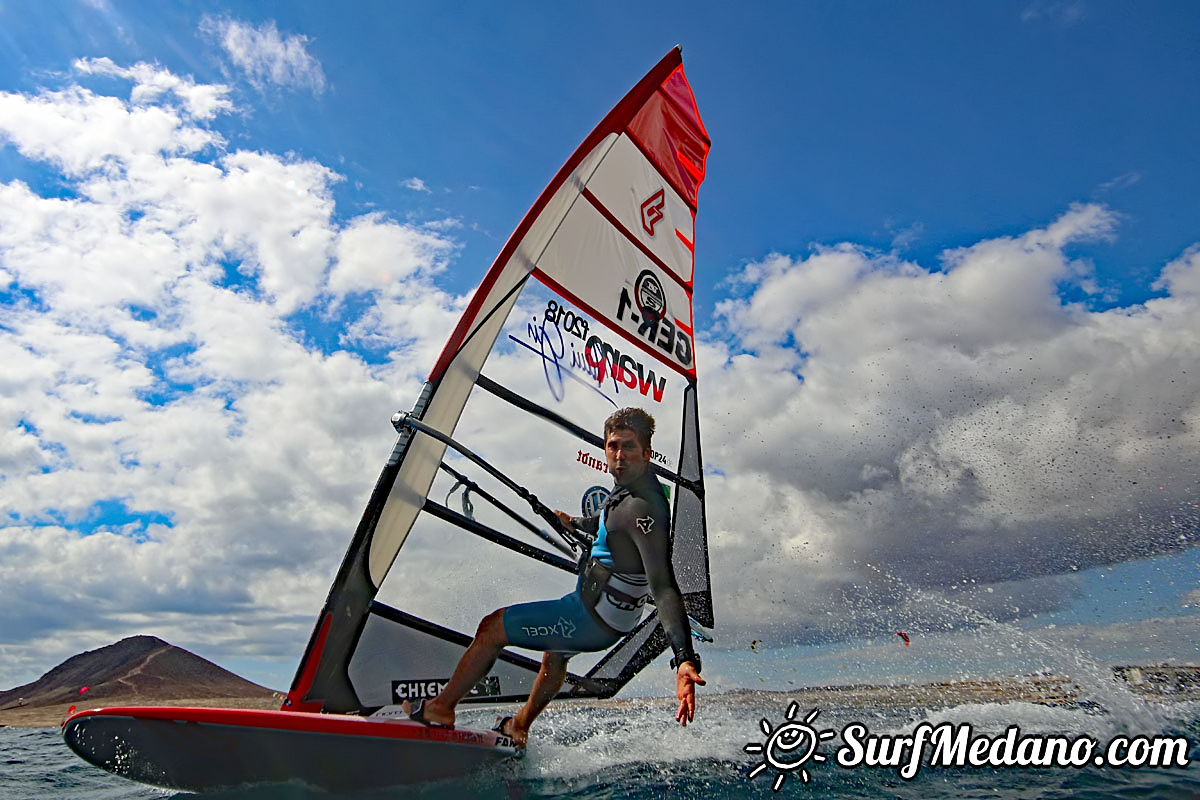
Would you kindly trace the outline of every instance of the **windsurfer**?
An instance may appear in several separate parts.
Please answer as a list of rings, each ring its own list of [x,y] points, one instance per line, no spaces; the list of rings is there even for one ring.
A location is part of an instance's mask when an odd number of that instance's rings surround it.
[[[590,557],[574,592],[557,600],[520,604],[496,610],[484,618],[444,690],[437,697],[413,706],[402,704],[413,719],[432,726],[453,727],[457,703],[488,673],[503,647],[510,645],[545,652],[527,703],[513,716],[502,719],[496,729],[524,747],[531,724],[559,691],[565,679],[570,656],[607,649],[638,624],[647,595],[652,595],[675,656],[671,663],[676,672],[677,721],[686,726],[695,714],[695,685],[705,685],[700,675],[701,661],[693,649],[688,619],[671,565],[669,512],[663,488],[649,468],[654,419],[642,409],[626,408],[613,413],[604,423],[605,457],[616,486],[598,516],[579,518],[556,512],[564,524],[595,535]]]

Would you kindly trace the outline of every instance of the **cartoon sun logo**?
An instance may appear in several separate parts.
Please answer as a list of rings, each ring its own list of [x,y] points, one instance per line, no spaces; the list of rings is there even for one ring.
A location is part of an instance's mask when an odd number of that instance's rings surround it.
[[[804,765],[810,760],[818,763],[826,761],[826,756],[816,751],[819,743],[836,735],[834,730],[824,730],[818,733],[811,725],[820,712],[814,708],[804,719],[802,723],[794,721],[799,705],[793,700],[787,709],[785,722],[773,730],[770,722],[764,718],[760,721],[761,730],[769,738],[763,743],[752,742],[745,745],[744,752],[763,754],[763,761],[751,769],[747,777],[752,779],[770,766],[779,771],[772,787],[777,793],[785,782],[787,773],[798,770],[802,781],[807,784],[811,778]]]

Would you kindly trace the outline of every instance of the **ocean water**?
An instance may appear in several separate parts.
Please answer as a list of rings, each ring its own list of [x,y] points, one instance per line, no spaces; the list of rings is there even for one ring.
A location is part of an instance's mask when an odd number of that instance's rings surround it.
[[[1104,705],[1089,703],[1076,707],[1056,707],[1027,703],[969,703],[945,709],[855,706],[817,708],[763,698],[708,697],[694,723],[683,730],[663,707],[633,704],[633,709],[554,706],[540,719],[527,755],[491,771],[446,782],[361,793],[358,798],[571,798],[581,800],[684,798],[800,797],[929,798],[1200,798],[1200,702],[1149,703],[1127,693]],[[922,766],[909,781],[900,776],[900,766],[840,766],[835,754],[846,747],[845,728],[859,722],[873,735],[908,736],[924,722],[932,726],[970,724],[971,735],[1001,741],[1011,725],[1023,736],[1090,737],[1098,742],[1097,753],[1118,737],[1186,738],[1188,767],[1121,767]],[[56,729],[0,728],[0,798],[7,800],[126,800],[193,796],[132,783],[84,763],[65,747]],[[246,800],[330,797],[306,786],[249,787],[206,797]],[[804,726],[813,736],[790,751],[778,734],[786,727]],[[491,712],[471,710],[460,722],[478,727]],[[826,760],[796,757],[811,751]],[[835,733],[817,740],[827,730]]]

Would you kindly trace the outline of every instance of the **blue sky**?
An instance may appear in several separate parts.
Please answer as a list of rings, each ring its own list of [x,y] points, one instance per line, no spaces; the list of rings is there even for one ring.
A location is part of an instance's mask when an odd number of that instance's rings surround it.
[[[430,213],[430,203],[402,185],[416,175],[443,194],[447,212],[468,214],[501,243],[556,167],[532,170],[527,163],[560,163],[616,95],[672,44],[683,44],[689,73],[706,90],[707,124],[724,154],[710,165],[710,193],[702,220],[713,262],[725,265],[776,250],[799,253],[814,242],[853,241],[887,249],[900,234],[917,260],[935,262],[940,251],[990,235],[1017,232],[1051,217],[1068,201],[1109,200],[1126,215],[1118,240],[1092,253],[1099,270],[1134,301],[1144,299],[1158,268],[1192,242],[1185,222],[1197,212],[1186,165],[1197,160],[1189,105],[1197,70],[1192,37],[1198,22],[1189,4],[1156,3],[1136,10],[1115,2],[997,3],[974,9],[935,3],[865,6],[857,4],[767,6],[758,14],[731,14],[723,4],[701,4],[683,18],[672,8],[617,3],[598,16],[579,5],[550,3],[503,11],[470,4],[462,11],[412,4],[365,3],[334,10],[318,4],[260,3],[250,7],[284,32],[302,36],[325,77],[322,92],[276,91],[248,118],[233,119],[237,140],[317,159],[345,175],[346,214],[374,203],[394,214]],[[125,64],[148,59],[203,82],[223,80],[222,66],[196,29],[198,18],[232,13],[221,3],[160,7],[156,4],[83,2],[8,9],[2,73],[8,87],[36,87],[42,70],[59,70],[72,58],[105,55]],[[375,55],[370,64],[327,57],[348,51]],[[428,132],[458,129],[453,144]],[[760,253],[747,250],[745,242],[771,242]],[[486,130],[463,120],[490,120]]]
[[[1104,660],[1197,660],[1197,471],[1200,371],[1200,123],[1199,16],[1191,4],[1036,0],[1008,3],[693,5],[686,10],[650,4],[158,3],[90,1],[0,5],[0,338],[5,354],[0,471],[0,688],[28,681],[69,655],[137,633],[155,633],[272,686],[285,685],[391,439],[377,421],[408,405],[469,293],[537,194],[592,126],[648,68],[677,43],[713,144],[697,220],[697,318],[713,498],[713,565],[722,655],[711,669],[731,686],[755,671],[751,639],[787,653],[862,647],[899,626],[934,637],[957,636],[956,603]],[[879,680],[906,674],[885,657],[867,670]],[[949,659],[913,671],[955,673]],[[831,680],[814,661],[804,683]]]

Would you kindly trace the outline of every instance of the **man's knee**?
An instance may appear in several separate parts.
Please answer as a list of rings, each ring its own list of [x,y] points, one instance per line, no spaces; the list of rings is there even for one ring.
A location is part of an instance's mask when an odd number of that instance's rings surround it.
[[[501,608],[490,613],[482,619],[477,629],[476,638],[491,642],[498,643],[502,645],[507,643],[507,638],[503,624],[505,608]]]

